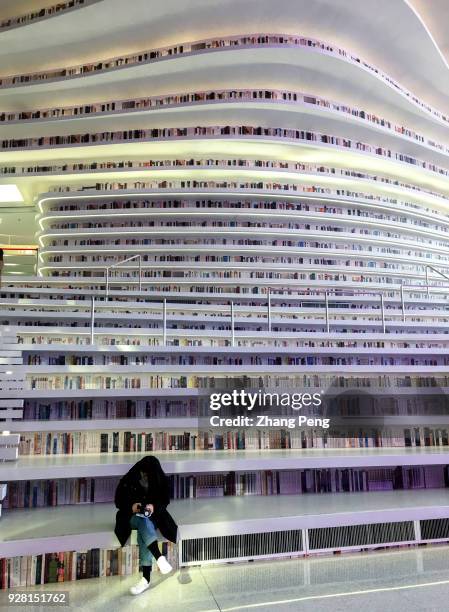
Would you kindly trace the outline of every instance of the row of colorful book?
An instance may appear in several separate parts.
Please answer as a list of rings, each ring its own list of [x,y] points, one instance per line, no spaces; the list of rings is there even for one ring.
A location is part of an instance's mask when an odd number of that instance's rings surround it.
[[[134,545],[129,545],[122,548],[108,549],[100,549],[96,548],[81,552],[73,551],[42,554],[9,558],[0,558],[0,589],[5,589],[51,583],[58,583],[94,577],[101,577],[118,575],[122,576],[132,574],[138,571],[139,563],[138,547]],[[177,568],[177,545],[162,542],[162,551],[173,567]],[[156,572],[158,567],[154,566]]]
[[[177,433],[166,431],[145,431],[141,432],[121,431],[108,432],[88,431],[63,433],[45,432],[25,433],[20,435],[19,455],[91,454],[102,453],[174,451],[289,449],[322,448],[369,448],[392,447],[445,447],[449,445],[449,429],[424,427],[404,428],[399,427],[386,429],[376,428],[353,428],[349,427],[345,430],[329,430],[329,434],[324,429],[266,429],[258,428],[224,431],[196,430]]]
[[[232,390],[236,388],[259,389],[281,388],[290,389],[309,389],[314,388],[318,390],[347,389],[370,389],[374,392],[378,389],[415,388],[444,388],[449,387],[449,377],[441,375],[437,376],[400,376],[389,374],[374,376],[349,376],[343,377],[327,375],[306,375],[284,374],[280,371],[277,375],[269,376],[240,377],[234,376],[223,377],[211,376],[194,376],[142,375],[134,377],[118,375],[113,376],[91,375],[40,375],[29,373],[28,378],[31,389],[42,390],[85,390],[130,389],[163,389],[174,388],[179,389],[188,388],[213,390],[219,388]]]
[[[183,399],[169,398],[129,399],[123,400],[117,399],[94,399],[47,402],[40,400],[25,400],[24,407],[24,420],[50,420],[59,419],[64,420],[140,418],[163,418],[196,416],[197,412],[196,400],[187,398]]]
[[[75,399],[60,401],[50,401],[26,399],[24,403],[24,420],[84,420],[107,419],[191,417],[197,416],[201,405],[196,398],[183,397],[181,398],[153,398],[137,399],[133,398],[125,399],[118,398],[104,399]],[[441,415],[447,414],[443,402],[445,396],[436,395],[428,397],[368,397],[364,396],[344,397],[339,397],[329,402],[328,411],[343,416],[357,417],[362,416],[392,416]]]
[[[292,494],[371,491],[444,488],[449,487],[449,465],[433,465],[431,466],[407,466],[364,468],[337,468],[270,470],[197,474],[173,474],[169,476],[171,498],[176,499],[255,495],[287,495]],[[10,509],[107,502],[112,502],[120,476],[108,477],[14,481],[8,483],[8,494],[4,500],[4,507]]]

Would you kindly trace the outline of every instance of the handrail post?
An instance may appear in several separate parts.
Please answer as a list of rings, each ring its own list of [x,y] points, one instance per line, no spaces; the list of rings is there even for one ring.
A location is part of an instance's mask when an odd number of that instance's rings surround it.
[[[384,306],[384,297],[382,293],[380,295],[381,310],[382,324],[383,332],[385,335],[386,331],[385,315]]]
[[[406,318],[405,310],[404,291],[403,285],[401,282],[400,290],[401,300],[402,318],[402,319],[405,324]]]
[[[268,288],[268,310],[267,314],[268,318],[268,331],[270,334],[272,329],[271,314],[271,290],[272,289]]]
[[[235,302],[231,301],[231,346],[234,347],[235,343],[235,338],[234,319],[234,303]]]
[[[330,326],[329,315],[329,311],[328,294],[326,290],[325,293],[325,305],[326,325],[326,329],[327,333],[330,333]]]
[[[167,338],[167,334],[166,321],[167,315],[166,298],[164,298],[163,303],[163,346],[166,346]]]
[[[429,281],[429,277],[428,273],[429,269],[438,274],[443,278],[447,280],[449,280],[449,275],[445,274],[433,266],[432,266],[428,264],[425,266],[426,274],[427,295],[428,300],[430,296]]]
[[[95,316],[95,297],[93,294],[91,297],[90,328],[90,344],[93,345],[94,343],[94,336]]]
[[[142,269],[141,256],[140,253],[138,257],[139,267],[139,294],[142,290]]]
[[[139,261],[138,268],[139,279],[138,283],[139,291],[140,293],[142,289],[142,272],[141,255],[139,254],[127,258],[123,260],[109,266],[105,267],[106,273],[106,297],[110,296],[109,295],[109,291],[110,279],[109,271],[113,268],[119,267],[123,264],[127,263],[136,259]]]

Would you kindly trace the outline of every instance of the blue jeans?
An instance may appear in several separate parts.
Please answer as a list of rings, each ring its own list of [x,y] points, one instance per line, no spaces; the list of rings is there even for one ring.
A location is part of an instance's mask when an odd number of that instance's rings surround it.
[[[150,518],[146,517],[139,517],[134,514],[130,520],[131,529],[137,529],[137,541],[139,548],[139,562],[140,566],[151,566],[152,564],[153,556],[147,547],[157,540],[156,528]]]

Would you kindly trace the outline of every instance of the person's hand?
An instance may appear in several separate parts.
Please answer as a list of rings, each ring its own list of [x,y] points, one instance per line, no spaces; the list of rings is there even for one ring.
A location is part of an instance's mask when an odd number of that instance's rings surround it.
[[[140,503],[137,503],[137,502],[132,505],[132,512],[135,513],[139,512],[140,510]]]

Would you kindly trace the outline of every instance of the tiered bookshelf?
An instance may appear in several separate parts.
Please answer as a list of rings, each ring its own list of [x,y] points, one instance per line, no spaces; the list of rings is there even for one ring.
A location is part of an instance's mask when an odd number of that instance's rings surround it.
[[[445,399],[449,386],[449,302],[445,284],[449,276],[448,156],[447,115],[364,59],[308,34],[254,33],[225,36],[205,29],[197,41],[192,26],[192,40],[141,50],[115,57],[101,36],[97,42],[99,56],[82,63],[67,50],[63,66],[30,58],[29,70],[14,68],[0,76],[1,183],[15,182],[35,199],[39,248],[37,276],[7,276],[0,287],[0,391],[0,431],[18,441],[19,459],[0,463],[0,483],[7,484],[0,523],[0,588],[137,572],[136,544],[119,549],[114,533],[113,493],[120,477],[145,454],[157,454],[170,480],[173,513],[180,526],[180,545],[163,545],[172,563],[180,566],[449,541],[449,419]],[[207,402],[211,390],[234,388],[322,392],[332,427],[297,429],[284,425],[213,429]],[[104,4],[93,0],[75,0],[0,22],[0,31],[24,26],[45,32],[54,16],[86,6],[85,14],[98,15]],[[316,91],[297,81],[298,66]],[[67,38],[77,47],[76,35],[67,24]],[[262,78],[276,67],[276,81]]]
[[[114,437],[170,434],[184,440],[187,432],[207,441],[207,450],[176,450],[154,450],[171,480],[173,511],[181,525],[181,545],[168,553],[182,565],[266,556],[266,551],[255,549],[250,554],[242,540],[234,557],[230,557],[226,537],[268,533],[276,542],[281,533],[292,541],[287,551],[275,547],[274,556],[311,554],[332,549],[328,543],[318,545],[318,529],[360,528],[362,535],[340,539],[337,548],[343,550],[410,544],[433,540],[421,536],[420,527],[430,521],[442,540],[446,539],[444,491],[449,484],[448,416],[442,412],[428,415],[419,413],[419,402],[435,393],[434,380],[446,386],[447,365],[420,366],[398,365],[379,366],[374,376],[372,363],[346,368],[337,388],[367,388],[381,397],[396,396],[396,411],[383,417],[384,438],[380,432],[377,414],[361,415],[354,426],[350,412],[345,421],[352,433],[324,438],[317,431],[304,436],[281,430],[265,433],[228,431],[216,435],[197,412],[196,402],[207,396],[211,381],[245,375],[250,386],[259,384],[260,375],[293,387],[335,382],[334,365],[308,366],[281,364],[227,366],[222,359],[228,354],[251,355],[250,349],[227,346],[215,347],[139,346],[95,344],[102,321],[97,318],[93,344],[77,345],[76,331],[65,337],[67,328],[57,324],[79,314],[80,308],[89,314],[85,299],[56,299],[41,303],[34,291],[31,308],[49,308],[59,335],[58,342],[49,343],[48,329],[39,320],[39,313],[34,310],[35,344],[29,326],[11,325],[8,333],[17,333],[23,365],[16,365],[25,374],[27,390],[22,391],[27,419],[15,420],[15,430],[21,434],[21,457],[12,465],[0,466],[0,479],[9,483],[0,533],[14,533],[14,522],[31,514],[44,526],[37,539],[10,538],[4,544],[9,556],[19,559],[8,566],[9,583],[19,584],[14,566],[33,563],[33,556],[54,554],[57,541],[59,564],[72,567],[70,577],[82,577],[84,572],[72,570],[81,562],[71,551],[96,558],[96,550],[112,551],[117,547],[112,531],[114,512],[111,502],[118,479],[146,452],[120,452],[120,446],[114,447]],[[38,389],[32,390],[34,377],[47,376],[49,381],[70,372],[79,377],[96,371],[131,373],[139,382],[137,389],[100,389],[97,380],[91,389]],[[121,299],[98,300],[103,314],[122,312],[124,337],[136,322],[135,311],[158,315],[161,302],[134,302]],[[443,348],[446,334],[426,335],[418,328],[389,336],[381,332],[365,336],[386,343],[404,340],[425,343],[438,338]],[[141,401],[155,410],[151,417],[97,418],[103,403],[136,411]],[[112,446],[101,453],[74,445],[70,454],[60,452],[64,447],[53,446],[53,440],[83,439],[107,439]],[[349,336],[342,332],[343,347],[331,344],[336,337],[321,331],[319,338],[327,338],[329,346],[317,355],[353,354],[361,335],[353,333],[351,346],[343,346]],[[91,402],[84,418],[49,418],[49,410],[66,410],[71,402]],[[310,325],[297,296],[277,310],[280,316],[296,317],[301,325]],[[252,312],[242,299],[241,335],[259,317],[266,327],[266,306]],[[114,365],[107,361],[120,355],[133,359],[147,355],[157,360],[151,365]],[[59,518],[64,512],[77,514],[72,533],[54,534]],[[171,417],[157,415],[173,403],[185,402],[190,414]],[[292,353],[290,348],[261,348],[258,359]],[[165,365],[161,359],[189,355],[197,364]],[[9,309],[16,313],[27,307],[25,300],[14,305],[15,287],[8,287]],[[200,558],[193,552],[198,545],[206,552],[217,535],[223,547]],[[121,554],[120,571],[127,572],[137,568],[127,557],[135,554],[132,549]],[[168,374],[167,389],[141,385],[150,371],[156,385]],[[178,302],[175,309],[187,313],[186,321],[198,320],[197,311]],[[206,326],[215,324],[214,311],[207,306],[201,319]],[[209,355],[220,355],[221,366],[200,365]],[[96,576],[106,572],[104,560],[89,566]],[[372,307],[372,296],[357,296],[356,303]],[[89,361],[82,365],[61,365],[80,356]],[[27,570],[28,582],[38,579],[35,570]],[[305,345],[292,351],[308,355],[310,347]],[[391,355],[401,355],[401,350],[392,345]],[[220,450],[221,443],[232,444],[228,450]],[[301,333],[291,333],[291,340],[301,338]],[[243,442],[254,450],[239,450]],[[262,339],[271,335],[261,330],[258,336]],[[401,302],[392,300],[392,307],[400,308]],[[197,382],[188,383],[193,370]],[[436,359],[445,352],[432,350]],[[249,498],[263,497],[257,505]],[[52,579],[44,572],[38,580]],[[36,444],[37,456],[28,444]],[[355,325],[362,324],[351,312]],[[307,296],[305,303],[313,303],[313,297]],[[373,538],[373,530],[382,534]]]

